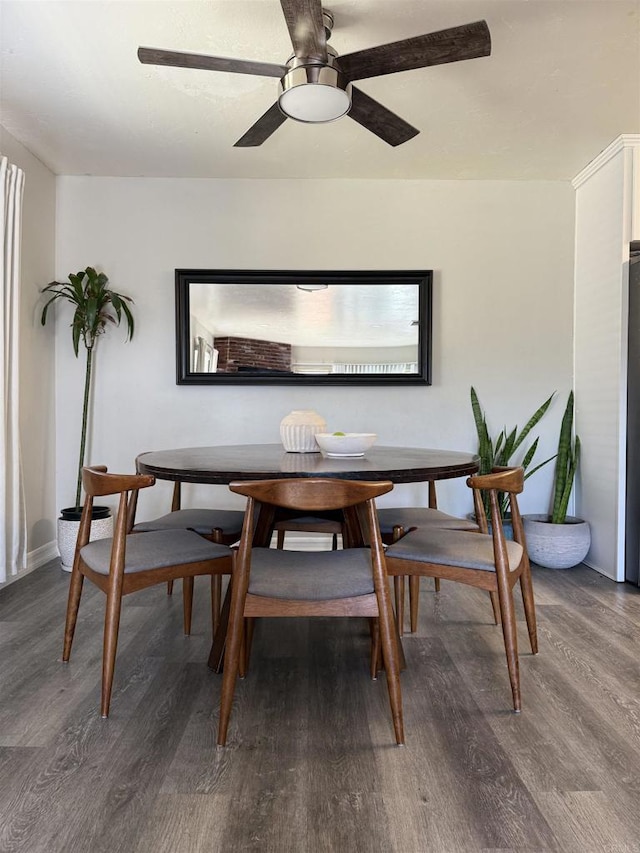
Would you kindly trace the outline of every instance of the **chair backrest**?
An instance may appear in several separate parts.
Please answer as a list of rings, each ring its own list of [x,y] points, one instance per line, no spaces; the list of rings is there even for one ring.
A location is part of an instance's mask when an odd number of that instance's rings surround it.
[[[326,478],[287,478],[272,480],[233,482],[229,485],[230,490],[248,497],[241,544],[249,543],[254,530],[254,518],[256,502],[273,507],[312,513],[333,510],[345,510],[345,519],[349,541],[357,541],[362,538],[376,548],[380,536],[375,509],[374,498],[393,490],[393,483],[388,481],[371,482]]]
[[[340,509],[360,504],[393,490],[393,483],[387,481],[375,482],[352,481],[340,479],[316,478],[287,478],[287,479],[240,482],[232,482],[229,486],[230,490],[261,502],[288,509],[297,509],[307,511],[323,511]]]
[[[127,532],[130,533],[135,525],[136,521],[137,506],[138,500],[138,491],[136,488],[132,493],[129,499],[127,518]],[[172,495],[171,512],[173,512],[181,509],[181,481],[177,480],[174,484]],[[139,457],[144,454],[139,454],[135,460],[136,471],[139,475]]]
[[[495,467],[490,474],[471,476],[467,481],[467,485],[473,489],[474,507],[476,517],[481,533],[489,533],[489,520],[495,538],[504,539],[501,509],[503,495],[507,496],[515,540],[525,547],[525,541],[522,520],[517,501],[517,495],[523,492],[524,484],[524,469],[520,467]],[[489,498],[490,518],[487,519],[484,502],[482,498],[482,493],[487,493]]]
[[[154,485],[156,479],[152,475],[132,474],[109,474],[106,466],[91,466],[82,468],[82,477],[83,487],[86,495],[79,530],[76,550],[87,544],[90,538],[91,520],[94,497],[98,497],[116,494],[120,494],[120,501],[114,531],[114,539],[125,536],[128,530],[129,502],[137,497],[138,490]]]

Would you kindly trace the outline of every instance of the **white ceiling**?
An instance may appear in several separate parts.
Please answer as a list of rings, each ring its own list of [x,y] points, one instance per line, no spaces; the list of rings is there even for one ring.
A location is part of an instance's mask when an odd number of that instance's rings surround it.
[[[482,19],[488,21],[493,47],[491,57],[399,73],[360,82],[359,87],[422,131],[417,137],[394,149],[347,117],[328,125],[304,125],[288,120],[259,148],[237,149],[232,145],[276,99],[277,79],[243,75],[142,65],[135,54],[139,45],[284,64],[292,51],[279,0],[183,0],[167,2],[0,0],[0,37],[1,55],[0,123],[57,174],[120,176],[283,178],[571,179],[618,134],[640,132],[640,0],[357,0],[326,0],[336,19],[331,44],[341,54]]]

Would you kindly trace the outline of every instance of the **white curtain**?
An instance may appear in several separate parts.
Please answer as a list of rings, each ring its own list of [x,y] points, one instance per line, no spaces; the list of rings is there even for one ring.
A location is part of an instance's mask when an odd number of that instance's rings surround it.
[[[16,575],[26,565],[26,519],[22,481],[19,439],[19,359],[20,252],[22,204],[25,172],[8,162],[7,157],[0,157],[0,188],[2,195],[2,204],[0,208],[0,274],[2,290],[2,316],[0,320],[0,382],[3,394],[3,416],[0,422],[0,463],[2,467],[0,486],[0,583],[5,582],[10,575]]]

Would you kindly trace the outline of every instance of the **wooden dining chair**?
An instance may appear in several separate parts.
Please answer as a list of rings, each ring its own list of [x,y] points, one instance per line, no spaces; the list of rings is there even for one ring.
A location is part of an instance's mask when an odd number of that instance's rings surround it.
[[[239,540],[244,516],[242,511],[207,508],[181,508],[182,492],[182,484],[180,480],[175,480],[173,489],[171,511],[159,517],[141,522],[135,522],[137,507],[137,493],[131,498],[128,515],[128,532],[134,533],[164,530],[192,530],[213,543],[231,545]],[[184,622],[184,635],[190,635],[194,578],[186,576],[183,580]],[[222,580],[221,576],[217,576],[214,581],[213,599],[212,604],[214,614],[214,631],[220,615]],[[171,595],[173,591],[173,579],[167,582],[167,594]]]
[[[70,583],[64,637],[63,662],[69,661],[85,576],[106,594],[106,605],[103,650],[101,715],[108,717],[114,674],[122,596],[171,579],[207,575],[211,576],[213,590],[215,579],[223,574],[231,574],[232,552],[228,546],[210,542],[192,531],[179,529],[127,534],[130,503],[140,489],[154,485],[155,477],[148,475],[109,474],[104,466],[83,467],[82,478],[86,495],[78,535]],[[94,497],[120,494],[113,537],[90,541],[91,517]]]
[[[469,519],[457,517],[438,510],[435,480],[428,480],[428,507],[385,507],[377,510],[383,544],[392,544],[412,530],[432,526],[443,529],[479,531],[478,525]],[[394,581],[396,616],[401,637],[404,629],[404,609],[406,594],[405,576],[395,576]],[[414,633],[417,629],[417,617],[419,602],[420,576],[411,576],[409,580],[410,620],[410,630]],[[440,579],[436,577],[434,583],[436,592],[440,591]]]
[[[391,482],[358,482],[336,479],[314,478],[288,479],[230,483],[229,489],[247,497],[245,519],[233,576],[220,708],[218,744],[225,745],[237,675],[245,670],[245,620],[255,617],[334,616],[359,616],[376,620],[387,683],[396,743],[404,743],[401,691],[399,677],[400,653],[374,499],[394,488]],[[352,517],[355,513],[366,528],[365,541],[370,542],[370,547],[300,552],[253,546],[255,516],[258,504],[262,513],[277,507],[311,513],[332,510],[343,510]]]
[[[523,527],[516,496],[523,491],[524,473],[523,468],[498,468],[490,474],[473,476],[467,480],[467,485],[473,489],[474,507],[481,533],[425,527],[412,531],[386,550],[387,571],[393,575],[401,575],[437,577],[477,587],[495,594],[498,601],[514,709],[520,712],[521,700],[516,624],[513,597],[513,585],[519,580],[532,653],[536,654],[538,650],[534,595]],[[499,506],[500,494],[508,495],[513,527],[514,541],[506,540]],[[482,499],[482,493],[488,493],[492,534],[488,534],[488,522]]]

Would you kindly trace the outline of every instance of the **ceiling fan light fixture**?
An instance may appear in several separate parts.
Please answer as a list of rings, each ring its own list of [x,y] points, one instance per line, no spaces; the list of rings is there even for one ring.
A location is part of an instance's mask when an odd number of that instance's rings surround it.
[[[324,65],[310,64],[293,67],[281,79],[278,103],[281,110],[288,117],[304,123],[324,123],[334,121],[346,115],[351,107],[351,86],[334,67]]]

